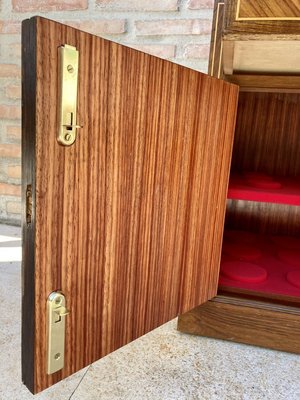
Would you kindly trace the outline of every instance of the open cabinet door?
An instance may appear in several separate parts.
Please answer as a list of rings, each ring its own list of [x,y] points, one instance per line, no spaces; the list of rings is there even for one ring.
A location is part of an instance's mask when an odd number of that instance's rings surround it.
[[[237,87],[189,69],[43,18],[36,17],[23,22],[23,196],[24,200],[23,237],[23,301],[22,356],[23,381],[32,392],[38,392],[175,317],[206,301],[216,295],[226,196],[238,91]],[[61,119],[61,91],[72,104],[77,93],[69,87],[68,78],[72,79],[78,75],[77,116],[67,111],[68,122]],[[79,58],[77,68],[75,52],[70,55],[68,46],[76,47]],[[63,132],[63,138],[57,139],[58,132]]]

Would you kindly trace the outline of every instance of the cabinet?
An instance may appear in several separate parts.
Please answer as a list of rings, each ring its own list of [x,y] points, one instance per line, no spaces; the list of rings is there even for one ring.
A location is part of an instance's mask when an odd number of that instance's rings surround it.
[[[299,244],[300,102],[297,52],[299,29],[289,14],[273,24],[266,15],[261,22],[234,21],[232,11],[235,3],[244,13],[258,11],[255,7],[249,11],[242,0],[238,2],[217,3],[210,69],[215,78],[40,17],[24,21],[22,29],[22,164],[23,222],[22,379],[32,392],[37,393],[180,314],[179,330],[299,352],[297,337],[300,332]],[[279,69],[257,68],[257,60],[261,60],[261,50],[255,43],[261,40],[278,44],[277,39],[294,48],[288,72]],[[274,285],[270,287],[269,278],[273,273],[268,264],[270,259],[282,268],[285,286],[273,277]],[[61,89],[66,76],[66,82],[78,80],[64,103]],[[235,55],[243,62],[245,53],[257,51],[254,65],[236,62]],[[56,323],[62,323],[63,336],[56,334]],[[228,22],[223,35],[222,14]],[[296,1],[292,10],[300,18]],[[245,40],[246,46],[234,45]],[[74,108],[62,110],[64,104]]]
[[[240,90],[227,200],[218,291],[218,295],[206,303],[179,317],[178,327],[180,331],[300,353],[299,335],[300,331],[300,84],[299,77],[300,55],[300,7],[297,1],[239,1],[216,2],[210,60],[210,74],[240,85]]]

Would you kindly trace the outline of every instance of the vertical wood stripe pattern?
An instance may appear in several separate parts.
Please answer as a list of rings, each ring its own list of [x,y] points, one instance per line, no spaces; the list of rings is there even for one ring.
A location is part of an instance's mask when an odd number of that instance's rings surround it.
[[[37,78],[36,85],[36,137],[35,161],[36,165],[35,240],[35,301],[35,319],[34,392],[38,392],[174,317],[211,298],[216,294],[230,160],[231,156],[238,90],[235,86],[197,72],[60,24],[38,17],[29,22],[36,25]],[[57,60],[58,47],[66,43],[79,49],[79,83],[77,123],[83,126],[74,145],[65,148],[56,142]],[[50,376],[45,374],[46,354],[46,299],[51,292],[60,289],[64,293],[70,314],[67,318],[65,364],[64,370]]]
[[[300,94],[294,93],[278,93],[240,92],[232,159],[232,169],[239,172],[244,171],[257,171],[277,176],[300,177]],[[244,229],[262,233],[289,235],[300,235],[300,207],[277,204],[262,203],[239,200],[227,200],[226,227],[233,229]]]
[[[288,205],[271,203],[256,202],[240,200],[228,200],[225,224],[226,228],[233,229],[251,231],[259,233],[296,236],[300,236],[300,207]]]
[[[239,171],[247,170],[254,171],[258,171],[281,176],[300,176],[300,94],[294,93],[270,93],[248,92],[241,92],[239,96],[239,101],[232,162],[232,169]]]

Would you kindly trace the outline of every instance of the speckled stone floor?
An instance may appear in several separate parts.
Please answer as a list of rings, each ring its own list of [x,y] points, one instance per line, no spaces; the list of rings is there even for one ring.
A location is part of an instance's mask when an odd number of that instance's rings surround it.
[[[172,321],[108,356],[40,394],[33,397],[21,382],[20,361],[20,324],[21,294],[20,269],[21,251],[20,228],[0,225],[0,400],[38,399],[71,400],[169,400],[173,399],[196,400],[258,400],[269,399],[300,400],[300,356],[247,346],[182,334],[176,331],[176,320]]]

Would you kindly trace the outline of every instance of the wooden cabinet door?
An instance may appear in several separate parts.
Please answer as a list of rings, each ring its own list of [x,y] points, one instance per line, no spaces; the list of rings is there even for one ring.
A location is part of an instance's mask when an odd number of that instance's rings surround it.
[[[23,22],[23,193],[24,199],[23,240],[23,314],[22,347],[23,381],[32,392],[38,392],[182,313],[216,296],[226,197],[238,92],[237,87],[192,70],[40,17],[36,17]],[[79,53],[77,122],[83,128],[78,129],[76,141],[68,147],[57,142],[60,69],[58,65],[58,50],[64,44],[76,47]],[[47,298],[54,291],[62,291],[70,313],[66,318],[64,368],[57,372],[47,375]]]

